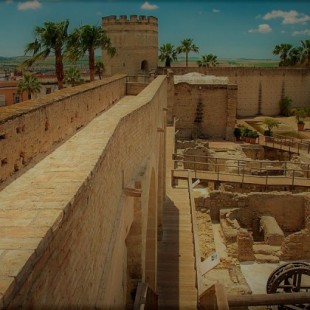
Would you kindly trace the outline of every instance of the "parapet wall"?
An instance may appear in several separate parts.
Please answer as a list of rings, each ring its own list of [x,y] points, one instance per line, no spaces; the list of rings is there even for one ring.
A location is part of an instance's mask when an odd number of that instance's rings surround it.
[[[229,78],[229,83],[236,84],[238,88],[237,97],[238,97],[237,112],[237,117],[244,117],[253,116],[259,114],[267,115],[271,116],[279,114],[280,110],[279,102],[283,95],[292,98],[292,107],[300,107],[309,105],[310,99],[310,69],[304,68],[258,68],[224,67],[205,68],[193,67],[172,67],[171,69],[175,75],[180,75],[192,72],[199,72],[207,75],[224,76]],[[159,74],[162,70],[161,68],[158,70]]]
[[[126,79],[124,74],[89,84],[83,84],[83,85],[58,91],[40,98],[35,99],[11,106],[1,108],[0,123],[0,184],[24,168],[52,150],[58,145],[74,134],[88,123],[98,114],[106,110],[114,103],[125,95],[126,89]]]
[[[121,15],[118,17],[114,15],[110,16],[104,17],[102,19],[104,25],[107,24],[113,24],[115,23],[122,24],[120,23],[131,24],[137,23],[142,24],[147,24],[151,25],[152,24],[157,26],[158,24],[158,20],[156,17],[140,15],[141,16],[135,15],[131,15],[129,19],[128,19],[127,15]]]

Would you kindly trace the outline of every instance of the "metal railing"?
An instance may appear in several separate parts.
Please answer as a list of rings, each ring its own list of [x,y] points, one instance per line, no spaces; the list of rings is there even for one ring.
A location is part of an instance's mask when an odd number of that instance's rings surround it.
[[[309,179],[310,177],[310,164],[299,163],[288,161],[253,160],[249,159],[241,159],[221,157],[213,157],[201,155],[173,154],[174,168],[176,169],[180,168],[193,170],[212,171],[216,172],[221,171],[223,172],[232,173],[232,171],[226,171],[230,168],[237,170],[237,174],[262,175],[268,174],[269,176],[276,175],[282,175],[286,176],[291,175],[299,175],[303,174],[303,177]],[[291,166],[295,166],[295,168],[288,168]]]
[[[260,136],[259,139],[259,144],[266,146],[275,148],[286,151],[300,154],[302,152],[309,154],[310,152],[310,141],[304,139],[290,138],[284,136],[278,135],[273,136],[275,137],[268,137]]]
[[[172,170],[172,179],[177,178],[187,178],[187,171],[190,170],[194,178],[225,182],[242,183],[265,185],[299,186],[310,187],[310,169],[309,165],[302,165],[298,168],[287,168],[287,162],[281,162],[283,166],[272,166],[262,165],[267,162],[260,162],[258,166],[250,167],[252,166],[247,166],[248,161],[236,160],[235,164],[211,162],[188,161],[175,159],[175,169]]]

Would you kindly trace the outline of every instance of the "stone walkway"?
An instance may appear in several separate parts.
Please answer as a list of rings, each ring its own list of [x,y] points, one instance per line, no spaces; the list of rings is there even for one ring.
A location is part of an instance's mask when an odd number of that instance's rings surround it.
[[[173,168],[172,155],[174,150],[173,139],[173,128],[167,127],[167,147],[166,178],[167,190],[166,188],[167,198],[164,206],[163,217],[163,236],[158,245],[158,280],[157,284],[159,297],[159,309],[197,309],[197,299],[196,278],[194,250],[190,210],[188,189],[171,188],[171,169]]]

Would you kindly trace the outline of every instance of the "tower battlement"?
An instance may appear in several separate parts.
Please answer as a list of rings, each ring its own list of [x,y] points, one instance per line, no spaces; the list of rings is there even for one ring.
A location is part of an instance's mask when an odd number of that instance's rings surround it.
[[[118,17],[114,15],[110,15],[112,16],[103,17],[102,20],[103,25],[110,24],[108,25],[115,24],[152,24],[157,26],[158,25],[158,21],[157,17],[140,15],[141,16],[135,15],[130,15],[129,19],[127,15],[121,15]]]
[[[125,73],[129,75],[150,74],[148,73],[158,67],[158,19],[152,16],[136,15],[129,15],[131,16],[122,15],[118,16],[112,15],[102,18],[102,27],[111,41],[112,45],[116,50],[116,55],[112,59],[104,49],[103,52],[103,57],[105,64],[105,74],[109,76],[118,73]]]

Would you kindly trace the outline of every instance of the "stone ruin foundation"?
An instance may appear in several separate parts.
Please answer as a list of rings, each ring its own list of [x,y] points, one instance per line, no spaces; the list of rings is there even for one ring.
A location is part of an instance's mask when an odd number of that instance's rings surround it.
[[[219,222],[221,228],[223,239],[232,256],[237,257],[240,261],[277,262],[281,260],[289,260],[310,259],[310,194],[296,194],[285,192],[255,193],[245,194],[217,191],[211,191],[209,197],[204,198],[203,207],[209,211],[212,222]]]

